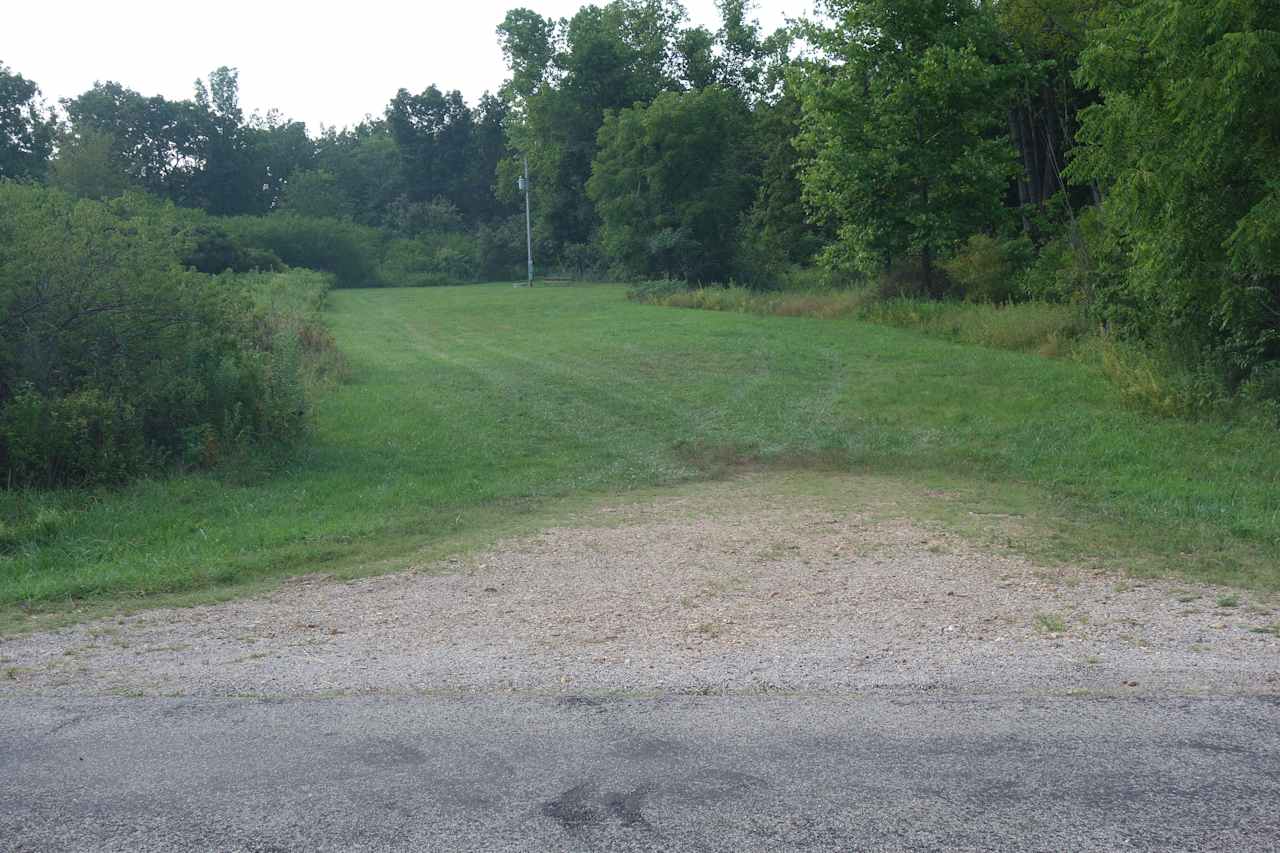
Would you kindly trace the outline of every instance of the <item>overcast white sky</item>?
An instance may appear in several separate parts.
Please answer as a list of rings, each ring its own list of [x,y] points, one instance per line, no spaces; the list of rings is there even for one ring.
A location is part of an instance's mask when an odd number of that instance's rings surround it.
[[[134,0],[7,2],[0,37],[0,62],[38,83],[49,102],[81,93],[98,80],[116,80],[144,94],[180,98],[191,97],[193,81],[222,64],[239,68],[241,101],[246,113],[275,107],[289,117],[306,121],[312,133],[324,125],[351,125],[370,113],[378,115],[400,86],[417,93],[433,83],[444,89],[460,89],[472,103],[484,90],[496,90],[506,75],[494,30],[509,8],[524,5],[550,17],[569,16],[585,3],[580,0],[420,0],[410,3],[370,0],[336,4],[290,0],[225,0],[198,4]],[[811,10],[813,0],[757,0],[757,16],[766,30]],[[713,0],[683,0],[693,22],[713,27],[718,19]]]

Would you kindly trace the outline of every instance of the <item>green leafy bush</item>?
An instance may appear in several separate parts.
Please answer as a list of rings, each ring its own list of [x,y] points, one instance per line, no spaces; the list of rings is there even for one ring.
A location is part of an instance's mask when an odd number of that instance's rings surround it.
[[[636,282],[629,286],[627,293],[629,300],[645,303],[668,304],[665,300],[677,294],[685,294],[691,291],[690,285],[684,281],[672,279],[656,279]]]
[[[244,246],[215,221],[197,223],[188,232],[192,240],[191,247],[182,258],[184,264],[206,274],[218,274],[224,272],[245,272],[256,270],[271,272],[284,270],[284,263],[270,250]]]
[[[382,276],[385,281],[396,286],[433,286],[468,283],[477,280],[479,267],[477,240],[470,235],[457,232],[436,232],[422,234],[414,238],[397,238],[388,242],[382,265]]]
[[[221,220],[226,230],[244,246],[272,253],[290,267],[303,267],[333,273],[337,287],[359,287],[378,286],[384,283],[380,270],[383,236],[377,229],[338,219],[310,217],[283,212],[261,217],[244,216]]]
[[[257,312],[247,287],[236,277],[209,278],[182,263],[195,240],[171,206],[127,197],[107,203],[74,199],[62,193],[31,186],[0,184],[0,485],[54,485],[120,481],[168,463],[213,464],[232,447],[292,441],[303,430],[305,410],[294,356],[254,335]]]
[[[485,280],[523,279],[526,274],[526,241],[525,220],[523,214],[480,225],[476,233],[479,277]],[[566,256],[571,247],[565,247]],[[593,247],[581,247],[594,251]]]
[[[977,234],[970,237],[956,254],[941,265],[960,296],[969,301],[995,303],[1011,302],[1022,295],[1019,283],[1020,274],[1033,258],[1034,248],[1028,239],[1001,240],[984,234]]]

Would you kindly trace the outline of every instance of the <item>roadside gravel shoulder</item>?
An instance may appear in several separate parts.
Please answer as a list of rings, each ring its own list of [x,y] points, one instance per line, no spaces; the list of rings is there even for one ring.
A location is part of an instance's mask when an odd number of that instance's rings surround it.
[[[293,696],[412,691],[677,692],[851,691],[1280,693],[1280,605],[1273,599],[1173,581],[1139,581],[1069,566],[1044,568],[1010,553],[980,547],[928,524],[875,511],[838,510],[822,498],[780,500],[767,475],[754,475],[643,503],[617,501],[583,514],[571,523],[408,572],[345,582],[314,575],[289,582],[267,597],[187,609],[169,609],[0,640],[0,694],[254,695]]]

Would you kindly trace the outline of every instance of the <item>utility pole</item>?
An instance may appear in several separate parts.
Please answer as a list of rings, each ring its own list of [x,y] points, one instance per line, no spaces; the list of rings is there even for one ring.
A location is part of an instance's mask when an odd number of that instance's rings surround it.
[[[525,194],[526,210],[527,269],[527,287],[533,288],[533,265],[531,223],[530,188],[528,157],[526,153],[523,158],[524,174],[518,184]]]

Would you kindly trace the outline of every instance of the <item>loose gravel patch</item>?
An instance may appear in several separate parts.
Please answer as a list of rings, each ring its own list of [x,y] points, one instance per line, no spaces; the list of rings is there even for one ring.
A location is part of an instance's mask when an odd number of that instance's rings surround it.
[[[1066,566],[1047,569],[1012,554],[991,552],[926,524],[873,512],[835,511],[821,499],[779,499],[763,474],[640,505],[620,503],[579,516],[573,523],[414,571],[345,582],[314,576],[287,583],[268,597],[187,609],[157,610],[51,632],[0,639],[0,692],[190,695],[305,695],[398,691],[688,692],[857,691],[1035,692],[1039,691],[1280,692],[1280,607],[1275,599],[1170,581],[1141,581]]]

